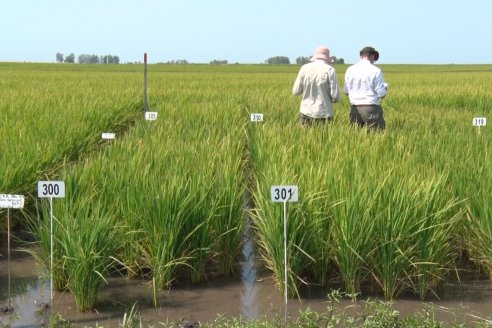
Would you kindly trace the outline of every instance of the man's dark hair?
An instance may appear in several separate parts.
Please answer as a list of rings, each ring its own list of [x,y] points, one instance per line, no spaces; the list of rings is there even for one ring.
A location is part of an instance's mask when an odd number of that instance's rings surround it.
[[[368,46],[366,47],[365,47],[361,50],[360,51],[360,56],[365,55],[374,55],[374,59],[376,62],[379,58],[379,53],[375,48]]]

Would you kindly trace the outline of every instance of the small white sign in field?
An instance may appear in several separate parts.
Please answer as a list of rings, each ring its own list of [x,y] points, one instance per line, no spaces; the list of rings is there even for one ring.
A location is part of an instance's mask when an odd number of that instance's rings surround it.
[[[64,181],[38,181],[38,197],[41,198],[61,198],[65,197],[65,186]]]
[[[487,125],[487,121],[486,117],[475,117],[477,118],[473,118],[473,126],[485,126]]]
[[[158,114],[157,112],[147,112],[146,110],[145,115],[145,120],[151,120],[149,121],[156,120],[157,120]]]
[[[272,186],[271,189],[271,201],[274,202],[298,202],[298,186],[294,185],[290,185],[286,186]]]
[[[2,194],[0,194],[0,208],[7,208],[22,209],[24,206],[24,196],[22,195]]]
[[[115,139],[115,133],[111,133],[105,132],[107,133],[102,133],[102,139],[106,139],[108,140]]]
[[[252,113],[250,117],[251,118],[251,122],[262,122],[263,120],[263,114],[261,113]]]

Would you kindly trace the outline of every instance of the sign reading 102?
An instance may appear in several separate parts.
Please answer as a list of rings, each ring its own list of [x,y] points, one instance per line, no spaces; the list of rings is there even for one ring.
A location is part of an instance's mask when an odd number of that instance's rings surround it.
[[[61,198],[65,197],[65,185],[63,181],[38,181],[38,197],[41,198]]]
[[[274,202],[297,202],[298,200],[298,187],[295,185],[289,185],[287,186],[272,186],[271,189],[271,201]]]

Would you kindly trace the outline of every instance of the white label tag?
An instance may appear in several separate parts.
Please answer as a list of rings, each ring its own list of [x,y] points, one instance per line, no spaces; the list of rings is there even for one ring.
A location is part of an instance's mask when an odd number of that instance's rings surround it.
[[[38,181],[38,197],[43,198],[61,198],[65,197],[65,186],[64,181]]]
[[[102,139],[115,139],[115,133],[102,133]]]
[[[262,122],[263,120],[263,114],[261,113],[252,113],[250,119],[251,117],[251,122]]]
[[[298,202],[298,187],[295,185],[289,185],[285,186],[272,186],[271,189],[271,201],[274,202]]]
[[[24,196],[22,195],[2,194],[0,194],[0,208],[7,208],[22,209],[24,206]]]
[[[477,118],[473,118],[473,126],[486,126],[487,124],[487,119],[484,117],[475,117]]]
[[[145,112],[145,119],[148,120],[157,120],[158,114],[157,112]]]

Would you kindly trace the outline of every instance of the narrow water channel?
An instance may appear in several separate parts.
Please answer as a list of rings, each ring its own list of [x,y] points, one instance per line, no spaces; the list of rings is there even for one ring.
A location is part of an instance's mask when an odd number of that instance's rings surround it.
[[[258,288],[256,282],[257,278],[256,261],[255,250],[251,230],[251,220],[248,214],[244,220],[246,220],[243,236],[243,247],[242,252],[243,258],[241,262],[241,280],[243,287],[241,294],[241,314],[243,318],[250,319],[257,319],[259,312],[257,298],[258,300]]]

